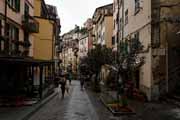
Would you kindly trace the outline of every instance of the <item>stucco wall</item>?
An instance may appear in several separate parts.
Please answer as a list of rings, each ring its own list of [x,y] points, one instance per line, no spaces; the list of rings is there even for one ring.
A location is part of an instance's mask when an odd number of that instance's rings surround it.
[[[4,9],[5,0],[0,0],[0,5],[1,5],[0,9],[0,13],[4,14],[5,8]]]
[[[124,36],[126,36],[132,33],[137,31],[139,29],[151,22],[151,1],[149,0],[145,0],[141,1],[141,5],[142,5],[139,12],[136,15],[135,12],[135,4],[134,0],[133,1],[131,0],[124,0],[125,4],[124,2],[125,6],[124,4],[124,9],[125,7],[124,12],[128,9],[128,24],[124,26]]]
[[[88,50],[88,36],[85,37],[79,40],[79,57],[82,58],[86,56],[87,56]]]
[[[33,1],[35,0],[20,0],[20,12],[17,12],[13,11],[7,4],[7,22],[14,25],[18,28],[19,28],[19,41],[24,41],[24,30],[22,28],[22,19],[24,14],[24,10],[25,2],[29,7],[29,15],[34,16],[34,7],[33,9],[34,4]],[[32,58],[33,54],[33,42],[34,38],[32,34],[29,34],[29,39],[32,45],[31,44],[30,49],[29,56],[31,56]],[[0,0],[0,13],[3,15],[5,15],[5,0]],[[5,26],[5,23],[3,19],[5,18],[1,17],[0,19],[2,20],[2,25]],[[4,35],[4,27],[2,30],[2,34]]]
[[[53,52],[52,49],[53,45],[52,47],[53,41],[53,26],[52,21],[50,22],[49,20],[37,18],[35,19],[38,20],[39,24],[39,32],[38,34],[34,34],[34,53],[33,51],[34,55],[35,60],[36,59],[51,60],[53,56],[52,53]]]
[[[113,46],[116,50],[117,48],[117,37],[118,29],[118,25],[119,21],[116,20],[120,19],[116,17],[119,17],[118,12],[118,8],[119,10],[118,5],[118,1],[117,0],[113,0],[113,4],[114,2],[113,7],[113,12],[114,10],[113,15],[113,37],[114,35],[116,42],[115,40],[115,45]]]
[[[34,5],[35,7],[34,12],[34,16],[40,16],[41,14],[41,0],[34,0]]]
[[[105,30],[105,37],[106,45],[108,48],[112,48],[112,43],[113,29],[113,17],[111,16],[105,16],[105,27],[106,25]]]
[[[135,14],[135,1],[129,0],[124,0],[124,23],[125,21],[125,13],[128,8],[128,24],[123,24],[124,26],[124,38],[128,40],[134,38],[134,34],[137,32],[139,32],[139,39],[143,46],[144,46],[144,50],[142,50],[146,52],[144,52],[139,55],[145,57],[145,63],[141,67],[139,73],[140,77],[139,84],[141,90],[145,92],[149,100],[151,97],[152,77],[152,68],[151,70],[152,63],[151,48],[147,47],[151,45],[151,1],[149,0],[145,0],[141,1],[140,6],[141,6],[139,12]],[[122,18],[122,9],[121,7],[120,15]]]

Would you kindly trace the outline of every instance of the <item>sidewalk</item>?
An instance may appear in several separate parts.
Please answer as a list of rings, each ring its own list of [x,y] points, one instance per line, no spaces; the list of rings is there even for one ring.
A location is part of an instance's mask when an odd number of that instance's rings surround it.
[[[180,108],[178,108],[178,106],[168,103],[164,101],[158,102],[141,102],[134,100],[128,100],[129,105],[134,109],[136,114],[134,115],[125,115],[118,117],[120,118],[115,117],[113,120],[115,119],[120,120],[180,120]],[[112,120],[110,119],[114,117],[113,116],[110,111],[107,111],[107,108],[103,107],[99,98],[100,95],[91,91],[92,90],[88,90],[88,94],[94,106],[95,107],[100,119],[98,120]],[[111,98],[105,98],[108,99],[113,99]]]
[[[0,107],[0,120],[12,120],[13,117],[13,120],[25,120],[39,109],[50,100],[54,97],[56,96],[56,92],[54,92],[54,93],[47,97],[41,101],[40,101],[37,103],[31,106],[15,107]]]
[[[180,109],[178,107],[171,104],[169,104],[165,102],[145,102],[145,103],[133,100],[129,100],[129,102],[130,106],[131,106],[135,109],[136,115],[132,116],[125,116],[124,115],[123,120],[180,120]]]

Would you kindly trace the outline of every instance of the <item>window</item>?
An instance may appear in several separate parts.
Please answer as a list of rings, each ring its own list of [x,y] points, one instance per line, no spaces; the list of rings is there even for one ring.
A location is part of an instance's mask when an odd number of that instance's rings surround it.
[[[6,25],[7,29],[6,36],[10,39],[8,40],[13,40],[17,41],[19,38],[19,29],[13,25],[7,24]]]
[[[115,21],[114,19],[113,27],[115,30]]]
[[[20,12],[20,0],[8,0],[7,2],[10,8],[11,8],[16,12]]]
[[[11,36],[12,34],[11,39],[17,41],[18,41],[19,37],[19,29],[13,26],[12,26],[11,30],[12,32]]]
[[[15,41],[19,41],[19,29],[15,27],[13,27],[12,31],[13,29],[12,39]],[[17,46],[14,44],[12,44],[12,50],[18,51],[16,50],[18,50],[18,46]]]
[[[13,51],[18,49],[18,48],[15,44],[15,42],[19,41],[19,30],[16,26],[9,24],[7,24],[7,34],[6,34],[8,38],[8,40],[6,44],[6,48],[9,48],[7,49]]]
[[[140,43],[139,32],[136,32],[134,35],[134,37],[131,42],[130,44],[130,48],[129,49],[134,52],[135,51],[138,49],[139,49],[140,45],[139,47]]]
[[[140,0],[135,0],[135,14],[137,14],[140,10]]]
[[[125,25],[129,24],[128,23],[128,8],[125,12]]]
[[[122,29],[122,18],[120,18],[119,25],[119,31],[123,30]]]
[[[120,32],[117,32],[116,39],[116,43],[119,43],[119,38],[120,38],[118,33]]]
[[[113,35],[112,40],[112,45],[115,45],[115,37]]]
[[[8,41],[19,41],[19,29],[13,25],[6,23],[6,35],[8,39],[6,44],[6,48],[7,47],[9,46],[9,42]]]
[[[136,40],[139,40],[139,32],[136,32],[134,36],[135,41]]]

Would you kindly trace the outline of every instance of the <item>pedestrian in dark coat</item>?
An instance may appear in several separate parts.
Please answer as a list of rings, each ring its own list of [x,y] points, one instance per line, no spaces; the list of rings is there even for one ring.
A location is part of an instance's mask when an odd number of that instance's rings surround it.
[[[60,83],[61,85],[62,98],[64,98],[64,96],[66,88],[66,80],[65,76],[64,76],[61,81]]]
[[[81,90],[83,90],[84,86],[84,84],[85,80],[83,76],[81,76],[80,79]]]

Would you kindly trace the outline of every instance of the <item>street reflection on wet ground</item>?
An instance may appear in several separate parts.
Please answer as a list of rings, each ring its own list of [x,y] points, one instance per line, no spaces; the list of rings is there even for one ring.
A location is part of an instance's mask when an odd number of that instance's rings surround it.
[[[65,97],[66,98],[62,99],[58,96],[53,99],[32,116],[31,117],[29,120],[98,120],[98,117],[92,105],[86,92],[81,90],[79,81],[72,81],[72,85],[70,85],[70,93],[65,95]]]

